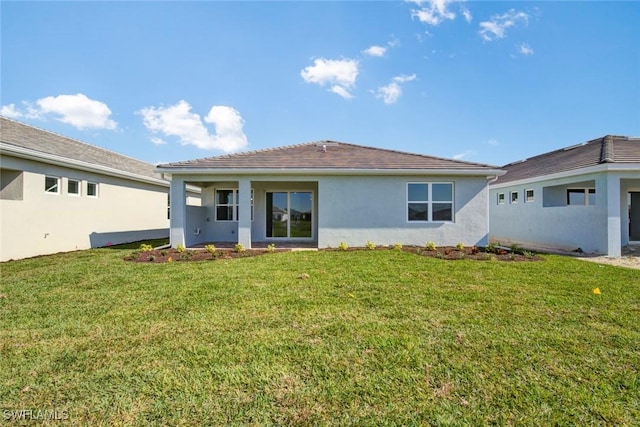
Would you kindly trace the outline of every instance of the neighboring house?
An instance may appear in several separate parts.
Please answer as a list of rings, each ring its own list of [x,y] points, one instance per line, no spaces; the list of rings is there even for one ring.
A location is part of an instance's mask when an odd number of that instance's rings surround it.
[[[171,178],[171,242],[174,247],[180,245],[192,246],[209,242],[238,242],[249,248],[254,243],[277,242],[298,242],[317,247],[337,247],[342,241],[351,246],[364,246],[367,241],[385,245],[400,243],[406,245],[424,245],[428,240],[440,245],[486,245],[488,237],[488,181],[504,172],[492,166],[338,142],[324,141],[160,165],[158,171]],[[193,207],[185,205],[185,188],[187,184],[202,188],[202,207]]]
[[[490,209],[491,240],[567,250],[578,250],[616,257],[620,256],[622,246],[632,243],[640,243],[640,138],[634,138],[608,135],[588,142],[547,153],[522,161],[509,164],[502,168],[508,172],[490,184],[491,201]]]
[[[97,247],[152,238],[168,237],[168,182],[160,178],[153,165],[18,122],[0,116],[0,261],[73,250]]]

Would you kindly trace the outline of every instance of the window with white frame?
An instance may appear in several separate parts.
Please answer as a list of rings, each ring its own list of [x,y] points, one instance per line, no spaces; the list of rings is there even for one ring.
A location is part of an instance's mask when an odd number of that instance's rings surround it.
[[[513,204],[518,203],[519,199],[519,193],[516,191],[511,191],[510,194],[510,203]]]
[[[68,179],[67,184],[67,194],[70,195],[76,196],[80,196],[81,190],[81,182],[78,180],[72,179]]]
[[[98,197],[98,184],[93,182],[87,182],[87,188],[86,195],[89,197]]]
[[[567,205],[596,205],[596,193],[595,188],[568,188],[567,191]]]
[[[534,201],[534,190],[532,189],[526,189],[525,192],[525,203],[529,203]]]
[[[412,222],[453,222],[453,183],[439,183],[417,182],[407,183],[407,221]]]
[[[216,221],[238,221],[239,213],[239,198],[237,189],[216,189],[215,204]],[[254,214],[254,192],[252,188],[251,193],[251,219],[253,222]]]
[[[505,193],[498,193],[497,196],[497,204],[502,205],[500,204],[505,204]]]
[[[49,176],[45,176],[45,193],[54,194],[59,194],[60,192],[60,178],[56,177]]]

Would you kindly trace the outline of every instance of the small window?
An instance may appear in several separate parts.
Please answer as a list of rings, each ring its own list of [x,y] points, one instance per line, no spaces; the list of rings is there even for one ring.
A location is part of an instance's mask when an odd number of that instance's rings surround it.
[[[70,195],[74,195],[79,196],[80,194],[80,181],[71,179],[69,179],[67,185],[67,193]]]
[[[505,193],[498,193],[497,196],[497,204],[502,205],[500,204],[505,204]]]
[[[89,182],[87,184],[87,196],[90,197],[98,197],[98,185],[97,183]]]
[[[528,189],[526,190],[525,191],[525,203],[532,202],[534,201],[534,190],[532,189]]]
[[[513,191],[511,192],[510,193],[510,202],[511,204],[515,204],[518,203],[519,199],[519,194],[517,191]]]
[[[578,189],[572,188],[574,189],[567,189],[567,205],[596,205],[596,194],[594,188],[582,188]]]
[[[217,189],[215,198],[216,208],[216,221],[237,221],[239,216],[239,198],[237,189]],[[251,193],[251,222],[254,218],[254,191],[252,188]]]
[[[60,179],[56,177],[46,176],[45,179],[45,193],[55,194],[59,194],[60,190],[59,181]]]
[[[441,221],[445,222],[449,222],[453,221],[453,183],[407,183],[407,221],[412,222],[437,222]]]

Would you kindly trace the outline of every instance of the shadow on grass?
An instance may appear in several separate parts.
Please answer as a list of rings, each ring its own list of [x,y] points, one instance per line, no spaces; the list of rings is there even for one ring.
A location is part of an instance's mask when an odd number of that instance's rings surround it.
[[[132,249],[139,249],[142,244],[146,244],[150,245],[155,248],[169,244],[169,238],[163,238],[161,239],[157,239],[145,240],[128,243],[121,244],[117,245],[113,245],[102,247],[109,249],[125,250]]]

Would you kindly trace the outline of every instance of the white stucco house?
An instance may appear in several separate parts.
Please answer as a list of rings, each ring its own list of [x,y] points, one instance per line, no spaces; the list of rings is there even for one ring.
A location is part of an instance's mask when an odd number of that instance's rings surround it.
[[[156,166],[0,116],[0,261],[74,250],[91,248],[146,239],[167,237],[169,233],[168,206],[169,183],[154,172]]]
[[[503,167],[506,173],[490,184],[490,237],[494,241],[518,243],[525,246],[553,248],[598,253],[614,257],[620,256],[623,245],[640,243],[640,138],[608,135],[600,138],[509,164]]]
[[[489,197],[488,182],[505,172],[493,166],[331,141],[323,141],[159,165],[157,170],[171,181],[171,209],[170,236],[172,245],[194,246],[208,242],[241,243],[247,248],[268,242],[296,242],[314,247],[337,247],[342,241],[351,246],[364,246],[367,240],[383,246],[399,243],[407,245],[424,245],[428,240],[440,245],[483,245],[487,243],[489,232],[488,205]],[[187,184],[201,188],[202,206],[186,206],[185,194]]]

